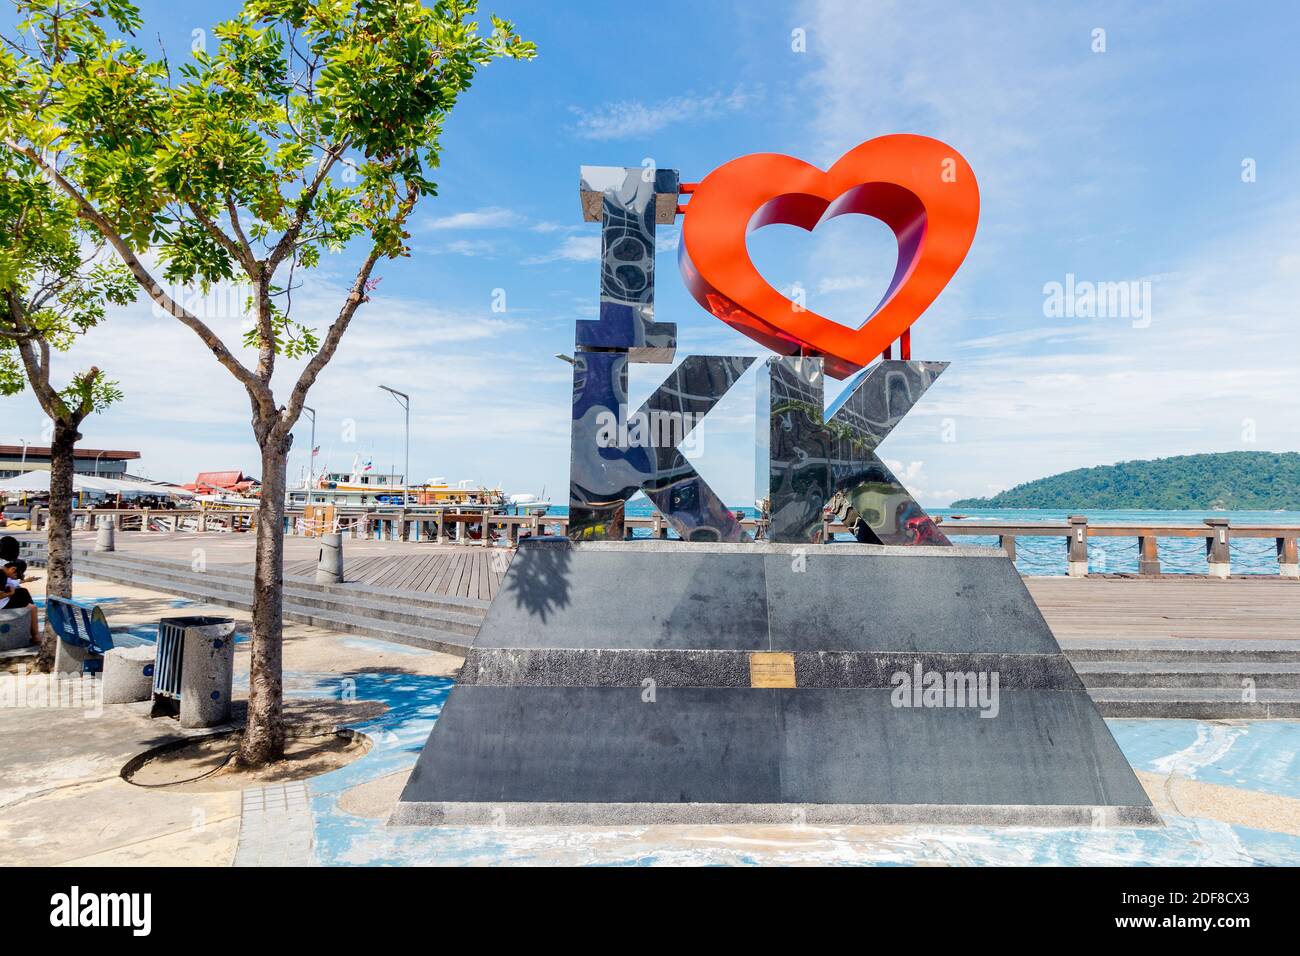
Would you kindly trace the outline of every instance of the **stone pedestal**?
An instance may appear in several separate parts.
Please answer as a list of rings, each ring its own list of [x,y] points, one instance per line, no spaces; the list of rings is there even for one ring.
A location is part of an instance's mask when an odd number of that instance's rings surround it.
[[[103,703],[107,704],[136,702],[149,700],[152,692],[156,646],[137,646],[133,647],[115,647],[105,652],[102,674],[102,687]]]
[[[523,540],[390,821],[395,824],[904,823],[950,823],[1073,826],[1155,824],[1159,818],[1006,554],[1001,549],[667,542],[581,542]]]
[[[0,651],[13,650],[31,646],[30,612],[27,608],[7,609],[0,609]]]
[[[56,639],[56,645],[54,667],[55,672],[61,674],[79,674],[83,673],[85,661],[93,659],[96,655],[89,650],[89,648],[73,646],[61,639]]]

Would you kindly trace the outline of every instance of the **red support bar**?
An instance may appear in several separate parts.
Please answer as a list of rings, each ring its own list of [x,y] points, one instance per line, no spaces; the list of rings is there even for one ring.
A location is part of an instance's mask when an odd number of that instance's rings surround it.
[[[681,215],[687,212],[688,206],[686,205],[678,204],[676,207],[676,214]]]
[[[679,183],[679,194],[693,194],[699,184],[697,183]]]
[[[911,336],[910,327],[904,330],[900,338],[900,358],[905,361],[911,360]]]
[[[881,354],[881,360],[888,360],[892,359],[893,346],[891,342]]]

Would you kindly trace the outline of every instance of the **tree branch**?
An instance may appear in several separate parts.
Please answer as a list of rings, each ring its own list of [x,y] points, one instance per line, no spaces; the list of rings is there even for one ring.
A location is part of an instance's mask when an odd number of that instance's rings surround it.
[[[94,385],[97,378],[102,374],[98,367],[92,366],[83,378],[84,388],[81,402],[75,414],[75,425],[79,425],[94,409]]]
[[[348,144],[345,140],[326,150],[325,155],[312,182],[300,195],[297,202],[297,211],[289,227],[276,244],[267,260],[267,276],[273,275],[275,270],[292,250],[316,195],[334,164],[347,148]]]
[[[256,272],[256,262],[250,251],[246,251],[240,244],[233,240],[217,226],[215,222],[192,202],[187,202],[187,206],[202,226],[252,277]]]
[[[30,331],[24,317],[24,308],[13,288],[5,289],[5,296],[14,328],[23,336],[17,339],[17,348],[29,381],[41,407],[54,420],[67,420],[69,412],[61,397],[49,384],[49,344]],[[38,358],[33,342],[39,343],[41,353]]]
[[[359,305],[367,299],[366,289],[371,273],[381,254],[376,245],[359,269],[347,299],[337,318],[333,322],[321,346],[304,368],[293,388],[288,405],[277,427],[287,432],[292,428],[300,414],[308,392],[320,372],[332,358]]]
[[[251,262],[256,261],[256,257],[239,221],[238,212],[233,196],[226,194],[226,206],[230,222],[240,247]]]
[[[237,359],[212,329],[173,300],[153,277],[107,218],[97,209],[57,170],[52,167],[33,149],[6,137],[6,145],[32,160],[56,186],[71,198],[78,208],[80,217],[92,223],[112,246],[137,281],[162,308],[196,333],[222,365],[243,384],[259,407],[268,413],[274,414],[274,401],[268,386]]]

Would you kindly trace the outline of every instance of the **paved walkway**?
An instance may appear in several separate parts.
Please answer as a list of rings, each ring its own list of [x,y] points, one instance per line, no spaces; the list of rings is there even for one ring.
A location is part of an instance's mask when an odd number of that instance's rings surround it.
[[[1108,720],[1108,725],[1167,823],[1162,829],[1006,829],[959,827],[871,827],[395,828],[384,823],[451,690],[457,660],[428,651],[291,624],[287,627],[285,695],[292,715],[340,723],[370,738],[371,749],[350,764],[306,781],[221,793],[187,793],[131,786],[118,775],[129,758],[179,736],[173,721],[149,719],[138,705],[59,707],[11,706],[0,709],[0,864],[270,865],[481,864],[827,864],[1300,865],[1300,721]],[[206,610],[205,606],[134,588],[79,580],[79,597],[103,602],[113,625],[144,626],[164,608]],[[238,646],[236,698],[246,692],[247,644]],[[11,661],[0,680],[16,679]]]
[[[134,756],[184,736],[174,720],[148,718],[146,704],[104,705],[95,692],[72,694],[81,682],[60,682],[52,695],[48,676],[27,674],[28,660],[8,659],[0,663],[0,865],[158,865],[305,864],[313,860],[314,822],[306,783],[277,784],[224,792],[182,792],[133,786],[119,776],[123,767]],[[375,724],[384,708],[372,685],[386,687],[388,696],[403,698],[411,680],[435,680],[445,691],[460,659],[303,625],[285,624],[286,709],[292,721]],[[159,617],[181,613],[209,613],[234,617],[246,634],[247,614],[137,588],[78,578],[74,586],[79,599],[102,605],[111,625],[143,632],[155,628]],[[236,643],[236,708],[247,695],[248,643]],[[39,599],[43,581],[30,588]],[[305,671],[319,676],[303,681]]]
[[[234,861],[234,866],[306,866],[315,864],[313,849],[313,820],[307,784],[301,781],[246,789],[242,792],[239,838]]]

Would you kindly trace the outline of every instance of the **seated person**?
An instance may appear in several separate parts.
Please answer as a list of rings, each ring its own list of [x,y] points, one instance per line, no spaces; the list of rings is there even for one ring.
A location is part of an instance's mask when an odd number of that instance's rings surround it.
[[[22,576],[26,569],[26,563],[20,559],[15,559],[4,564],[0,571],[4,579],[3,587],[0,587],[0,609],[15,609],[28,608],[30,615],[30,643],[39,644],[40,640],[37,609],[27,589],[21,586]]]

